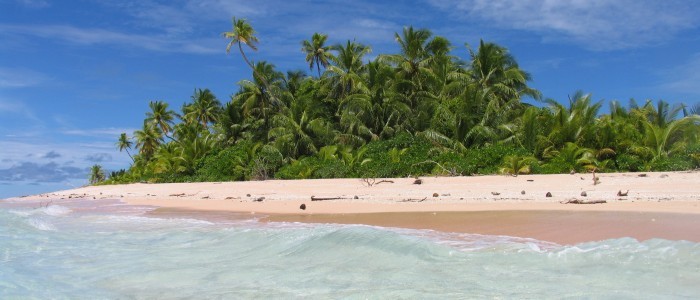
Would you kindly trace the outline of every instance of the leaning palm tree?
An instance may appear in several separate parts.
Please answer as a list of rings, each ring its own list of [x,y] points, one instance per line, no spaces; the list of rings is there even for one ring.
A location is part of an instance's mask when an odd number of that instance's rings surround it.
[[[128,155],[132,160],[133,163],[134,159],[130,153],[129,150],[133,144],[133,143],[127,135],[126,133],[121,133],[121,134],[117,143],[116,144],[120,152],[124,150],[126,150],[126,151]]]
[[[152,123],[156,126],[159,127],[164,136],[171,140],[175,141],[172,136],[168,135],[169,132],[172,132],[172,126],[174,118],[177,114],[172,110],[168,109],[168,103],[161,101],[149,101],[149,107],[151,111],[146,113],[146,122]]]
[[[269,85],[266,79],[259,74],[258,73],[255,67],[246,56],[242,46],[244,43],[253,50],[257,52],[257,47],[256,45],[259,41],[255,35],[255,31],[249,23],[244,19],[237,19],[233,16],[232,21],[232,31],[221,33],[224,37],[230,40],[226,48],[226,54],[230,53],[230,49],[236,43],[243,58],[253,72],[254,77],[258,77],[266,87],[266,90],[269,90]]]
[[[236,43],[243,58],[253,71],[255,72],[253,65],[248,59],[243,50],[242,44],[245,44],[253,50],[257,52],[257,46],[255,45],[259,40],[255,35],[255,31],[249,23],[244,19],[237,19],[233,16],[232,21],[233,26],[231,31],[222,33],[223,36],[228,39],[231,39],[226,48],[226,54],[230,53],[231,47]]]
[[[305,59],[309,64],[310,71],[316,65],[319,79],[321,75],[320,72],[320,68],[322,65],[325,69],[329,64],[329,59],[331,56],[330,49],[332,47],[324,45],[329,35],[324,34],[314,33],[310,41],[306,40],[302,42],[302,50],[306,55]]]

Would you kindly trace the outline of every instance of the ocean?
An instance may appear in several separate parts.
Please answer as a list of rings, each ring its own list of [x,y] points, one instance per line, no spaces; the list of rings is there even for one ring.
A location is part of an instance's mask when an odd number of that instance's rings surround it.
[[[257,216],[242,214],[238,217],[207,220],[183,217],[161,217],[146,213],[154,208],[123,205],[117,200],[32,202],[16,200],[0,200],[0,299],[293,299],[302,298],[325,299],[471,299],[475,298],[508,299],[586,298],[605,299],[700,299],[700,244],[687,241],[615,239],[564,246],[533,239],[355,225],[313,224],[257,221]]]

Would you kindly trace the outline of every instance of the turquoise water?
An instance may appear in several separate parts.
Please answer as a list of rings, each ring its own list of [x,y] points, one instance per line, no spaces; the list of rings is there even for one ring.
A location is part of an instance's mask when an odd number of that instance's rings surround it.
[[[411,230],[352,225],[277,223],[262,223],[248,217],[214,222],[184,218],[168,219],[142,215],[151,208],[124,206],[115,201],[105,201],[96,209],[77,202],[35,203],[0,201],[0,299],[26,298],[55,299],[135,298],[139,299],[230,298],[347,298],[354,299],[437,298],[608,298],[613,299],[700,298],[700,244],[685,241],[651,240],[641,242],[627,238],[564,246],[534,240],[495,236],[441,233],[427,230]]]

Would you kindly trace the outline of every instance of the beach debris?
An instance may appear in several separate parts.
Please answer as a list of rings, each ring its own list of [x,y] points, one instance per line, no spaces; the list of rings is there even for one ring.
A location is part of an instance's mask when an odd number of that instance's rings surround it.
[[[210,196],[204,196],[202,197],[200,198],[202,199],[210,199]]]
[[[236,199],[235,197],[229,196],[230,197],[226,197],[225,200],[229,200]]]
[[[523,189],[521,192],[522,195],[525,195],[526,193],[525,189],[524,191]]]
[[[364,184],[362,185],[366,185],[369,187],[382,183],[394,183],[394,181],[390,180],[384,180],[376,181],[376,178],[362,178],[361,181]]]
[[[596,176],[596,172],[595,168],[592,172],[593,178],[592,177],[593,183],[593,185],[598,185],[596,184],[600,183],[599,177]]]
[[[498,192],[491,192],[491,194],[495,196],[500,195],[500,193]]]
[[[618,197],[627,196],[629,191],[628,189],[626,192],[623,193],[620,189],[617,194]]]
[[[441,196],[451,196],[451,194],[449,193],[443,193],[445,194],[441,194]]]
[[[339,197],[319,197],[311,196],[311,201],[317,201],[332,200],[336,200],[347,199],[349,198]]]
[[[414,184],[419,185],[423,183],[422,179],[416,178],[413,183]]]
[[[360,198],[356,195],[352,198],[354,199],[358,199]]]
[[[185,196],[185,193],[179,193],[177,194],[171,194],[168,196],[173,197],[181,197]]]
[[[252,201],[257,202],[261,202],[266,198],[264,197],[259,197],[257,198],[256,198]]]
[[[305,210],[306,209],[306,205],[303,203],[302,203],[299,208],[302,210]]]
[[[546,197],[552,197],[552,193],[551,192],[547,192],[546,195]]]
[[[584,197],[587,197],[587,195],[586,191],[582,191],[580,195]]]
[[[667,174],[664,174],[660,175],[660,178],[667,178],[670,176]]]
[[[561,202],[559,203],[566,204],[598,204],[607,203],[607,201],[605,200],[587,200],[589,201],[584,200],[572,199],[565,202]]]
[[[528,182],[532,182],[535,180],[533,179],[527,179]]]
[[[251,194],[246,194],[247,197],[251,197]]]
[[[585,178],[584,177],[580,177],[581,180],[585,180]]]
[[[426,197],[425,197],[421,199],[412,199],[410,198],[401,200],[400,202],[422,202],[426,200],[428,198]]]
[[[643,174],[638,174],[638,177],[647,177],[647,174],[645,173],[641,173]]]
[[[437,193],[433,193],[432,195],[433,197],[437,197],[440,195]]]

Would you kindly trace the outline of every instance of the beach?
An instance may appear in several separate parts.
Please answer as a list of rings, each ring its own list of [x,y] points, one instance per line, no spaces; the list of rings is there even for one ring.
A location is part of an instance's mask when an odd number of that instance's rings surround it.
[[[0,294],[8,298],[96,298],[100,299],[205,298],[431,298],[697,298],[700,262],[699,172],[597,174],[600,183],[592,185],[592,174],[421,178],[421,184],[414,184],[415,178],[377,179],[370,187],[367,180],[350,179],[163,184],[142,184],[93,186],[38,195],[0,200]],[[591,204],[563,204],[575,199],[603,203]]]
[[[139,184],[94,186],[25,197],[26,200],[44,201],[67,199],[78,200],[116,199],[130,205],[157,207],[149,214],[164,216],[195,215],[199,218],[226,218],[226,213],[245,213],[259,217],[260,222],[287,222],[361,224],[380,226],[533,238],[565,244],[569,244],[613,238],[632,237],[641,240],[660,238],[700,242],[700,186],[700,171],[686,172],[610,173],[596,173],[598,180],[594,185],[592,174],[522,175],[518,176],[422,177],[418,182],[415,178],[367,179],[278,180],[238,182]],[[578,202],[605,202],[579,205],[571,202]]]

